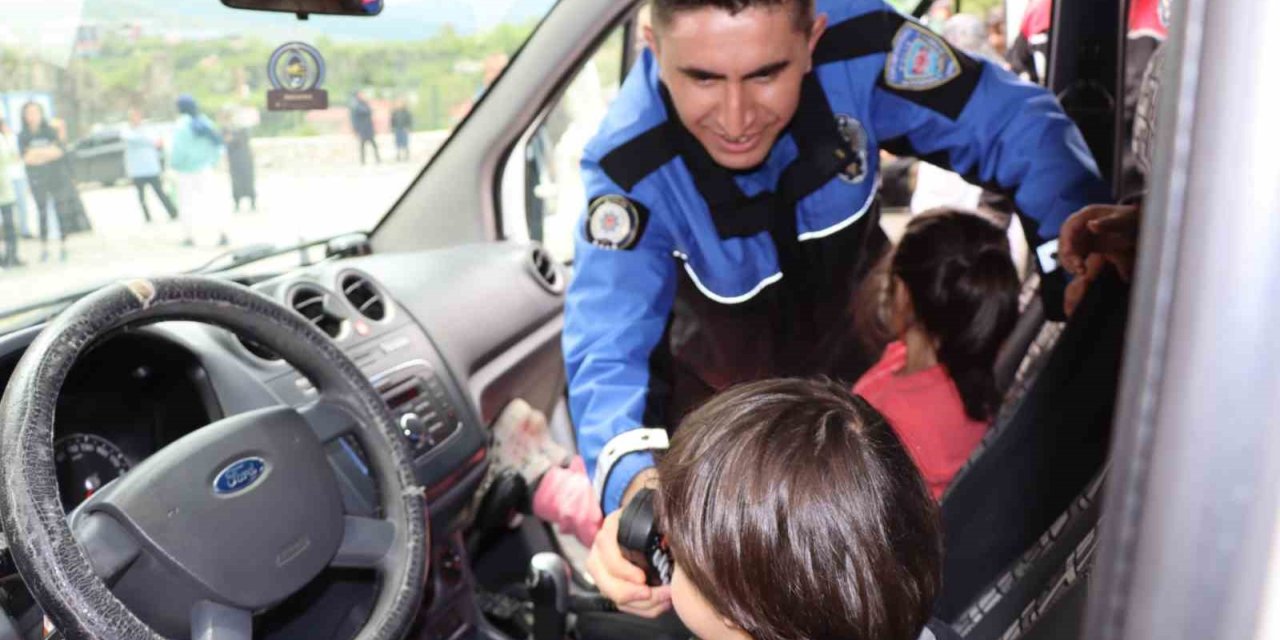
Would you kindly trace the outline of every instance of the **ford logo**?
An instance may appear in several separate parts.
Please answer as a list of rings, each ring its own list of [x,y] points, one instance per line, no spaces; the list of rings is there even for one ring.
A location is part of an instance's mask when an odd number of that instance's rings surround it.
[[[220,495],[230,495],[242,492],[248,489],[258,482],[266,474],[267,468],[266,462],[262,458],[256,457],[250,457],[235,461],[218,473],[213,482],[214,493]]]

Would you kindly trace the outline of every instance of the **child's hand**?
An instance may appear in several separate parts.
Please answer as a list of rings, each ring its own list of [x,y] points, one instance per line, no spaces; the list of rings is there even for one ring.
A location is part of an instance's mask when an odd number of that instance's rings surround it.
[[[626,560],[618,544],[618,531],[621,509],[608,515],[594,541],[586,564],[587,570],[604,596],[615,603],[620,611],[647,618],[655,618],[671,608],[670,586],[650,587],[645,584],[645,571]]]
[[[532,501],[532,511],[534,515],[550,523],[554,523],[563,532],[573,535],[584,545],[591,546],[600,529],[603,518],[600,506],[585,470],[583,458],[575,456],[568,468],[553,467],[546,472],[538,483]]]

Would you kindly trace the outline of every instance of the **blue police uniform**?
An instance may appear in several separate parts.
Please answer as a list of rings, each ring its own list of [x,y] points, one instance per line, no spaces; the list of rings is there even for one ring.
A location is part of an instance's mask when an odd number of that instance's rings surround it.
[[[825,374],[852,381],[872,362],[852,334],[852,303],[857,285],[887,247],[876,204],[879,151],[915,156],[964,175],[972,182],[1012,194],[1038,246],[1056,237],[1060,224],[1080,207],[1110,199],[1081,135],[1050,94],[993,65],[970,58],[880,0],[818,0],[817,9],[828,16],[829,26],[814,52],[814,69],[804,79],[798,113],[761,166],[745,174],[721,168],[679,122],[651,53],[645,52],[629,74],[598,135],[586,148],[582,165],[590,205],[576,237],[576,274],[568,294],[563,344],[578,443],[608,513],[617,508],[627,484],[654,461],[649,453],[632,453],[599,470],[596,463],[617,435],[644,426],[673,427],[687,408],[727,385],[766,377]],[[1054,249],[1045,244],[1042,259]]]

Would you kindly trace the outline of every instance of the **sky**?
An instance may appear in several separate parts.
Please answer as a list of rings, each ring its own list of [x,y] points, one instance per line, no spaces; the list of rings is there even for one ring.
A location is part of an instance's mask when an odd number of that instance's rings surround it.
[[[41,0],[40,11],[31,11],[29,0],[0,0],[0,46],[17,46],[59,66],[67,64],[72,54],[77,28],[82,24],[141,24],[145,30],[188,38],[223,37],[229,34],[256,35],[272,40],[313,40],[321,36],[342,40],[415,40],[429,37],[448,24],[463,34],[483,31],[505,21],[521,22],[542,17],[556,0],[384,0],[384,11],[376,17],[315,16],[302,22],[288,14],[238,10],[223,6],[220,0]]]

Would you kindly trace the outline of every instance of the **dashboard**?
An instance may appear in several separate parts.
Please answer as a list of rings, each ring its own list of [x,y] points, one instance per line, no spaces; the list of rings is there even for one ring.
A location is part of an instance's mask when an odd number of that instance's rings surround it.
[[[451,637],[474,621],[473,606],[458,606],[472,596],[460,532],[468,525],[470,503],[487,469],[488,423],[507,400],[518,396],[545,406],[563,392],[563,373],[558,344],[564,275],[535,248],[516,245],[480,245],[471,247],[323,262],[254,284],[252,289],[292,309],[329,336],[367,376],[389,405],[413,454],[416,479],[425,488],[430,512],[433,568],[428,601],[423,605],[424,637]],[[272,406],[304,407],[318,396],[313,384],[266,347],[218,327],[191,322],[166,322],[121,330],[88,351],[74,367],[59,396],[55,421],[55,469],[65,509],[69,510],[167,444],[224,417]],[[359,444],[349,436],[324,443],[349,515],[374,515],[378,512],[377,495]],[[372,580],[332,575],[294,604],[294,612],[356,608],[372,589]],[[25,630],[40,625],[32,616],[29,596],[12,586],[18,575],[0,546],[0,604]],[[315,628],[334,628],[333,637],[343,637],[340,623],[291,620],[287,605],[277,619],[264,621],[272,638],[315,637]],[[7,381],[23,352],[39,332],[38,327],[0,337],[0,380]],[[314,606],[337,597],[338,605]]]

